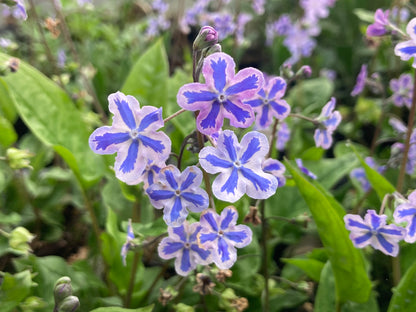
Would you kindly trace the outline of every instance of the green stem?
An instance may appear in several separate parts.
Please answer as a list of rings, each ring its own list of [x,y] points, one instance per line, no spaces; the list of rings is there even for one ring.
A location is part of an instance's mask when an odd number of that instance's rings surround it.
[[[267,240],[267,219],[265,215],[265,202],[264,200],[260,202],[261,224],[261,230],[262,234],[261,238],[262,256],[262,261],[264,281],[265,282],[264,287],[264,301],[263,312],[268,312],[269,310],[269,280],[268,263]]]
[[[165,123],[169,121],[179,115],[186,111],[186,109],[182,109],[184,108],[181,109],[173,114],[169,116],[163,120],[164,122]]]
[[[289,114],[290,117],[293,117],[301,119],[308,121],[312,123],[316,126],[319,126],[320,124],[320,122],[316,120],[303,115],[298,114],[294,113]]]

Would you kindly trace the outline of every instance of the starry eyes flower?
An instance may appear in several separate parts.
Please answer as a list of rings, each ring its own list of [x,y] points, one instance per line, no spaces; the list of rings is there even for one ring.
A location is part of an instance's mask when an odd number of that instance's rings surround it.
[[[297,158],[298,159],[295,159],[297,165],[301,172],[306,175],[313,179],[317,179],[317,176],[305,167],[303,165],[303,161],[301,159]]]
[[[279,161],[271,158],[267,158],[269,159],[264,160],[262,164],[262,168],[264,172],[269,173],[276,177],[278,181],[278,187],[280,187],[284,186],[286,182],[286,177],[285,179],[284,173],[286,169],[284,165]]]
[[[200,225],[203,227],[198,235],[198,240],[201,245],[202,246],[211,250],[213,262],[221,269],[228,269],[234,264],[237,258],[237,254],[236,247],[241,248],[250,244],[252,239],[252,231],[248,226],[242,225],[236,225],[238,214],[235,208],[231,206],[224,209],[219,216],[214,210],[209,209],[201,215]]]
[[[116,173],[117,178],[129,184],[133,184],[139,179],[143,172],[149,159],[157,160],[163,162],[168,158],[171,148],[171,142],[169,138],[165,133],[155,131],[164,126],[162,115],[162,109],[149,106],[140,107],[138,101],[132,96],[118,92],[108,96],[110,112],[114,114],[112,127],[106,126],[96,129],[91,135],[89,139],[90,148],[97,154],[112,154],[117,152],[114,169]]]
[[[382,36],[386,34],[388,30],[387,28],[389,24],[389,18],[388,20],[389,14],[389,10],[386,10],[384,13],[382,9],[377,9],[375,13],[375,21],[373,24],[369,25],[366,32],[368,37],[369,36]]]
[[[285,118],[289,115],[290,111],[290,107],[286,101],[281,98],[285,95],[286,85],[286,81],[280,77],[276,77],[269,80],[265,86],[260,90],[253,100],[245,101],[245,103],[250,105],[256,113],[256,126],[260,129],[264,129],[268,127],[272,122],[274,117],[281,120]]]
[[[187,84],[181,87],[177,95],[177,102],[182,108],[193,111],[200,111],[196,120],[197,128],[201,133],[209,135],[218,131],[222,127],[224,118],[229,118],[231,126],[245,128],[250,126],[254,119],[254,114],[252,108],[248,105],[243,103],[243,100],[250,100],[259,90],[263,84],[263,76],[259,70],[252,68],[246,68],[241,70],[235,75],[235,64],[233,60],[229,55],[220,52],[209,55],[204,61],[202,71],[206,83],[193,83]]]
[[[394,51],[396,55],[400,57],[402,61],[407,61],[411,58],[416,56],[416,18],[413,18],[408,24],[406,28],[406,33],[410,36],[410,40],[398,43],[395,47]],[[413,62],[412,67],[416,68],[416,57]]]
[[[144,186],[143,187],[145,190],[151,185],[157,182],[157,178],[159,173],[162,168],[166,167],[166,165],[163,161],[163,163],[157,163],[154,161],[149,159],[147,164],[139,180],[135,183],[133,184],[137,184],[143,181],[144,182]]]
[[[409,243],[413,243],[416,242],[416,191],[413,191],[408,197],[408,201],[397,206],[394,212],[393,216],[396,223],[407,222],[406,230],[407,230],[404,240]]]
[[[367,64],[363,64],[361,67],[361,68],[356,80],[356,83],[351,93],[351,96],[355,96],[361,93],[364,89],[366,82],[367,77],[368,75]]]
[[[158,209],[164,208],[164,219],[168,226],[179,226],[184,222],[188,214],[188,210],[199,213],[208,207],[209,201],[206,191],[200,188],[202,180],[202,173],[200,169],[195,166],[187,167],[182,173],[173,164],[161,169],[158,178],[158,182],[149,186],[146,191],[150,199],[151,204]]]
[[[163,259],[170,259],[175,258],[175,269],[178,274],[184,276],[188,275],[190,271],[194,270],[198,264],[205,265],[212,262],[211,252],[205,248],[202,248],[198,243],[197,236],[200,232],[202,228],[201,224],[199,222],[190,224],[186,221],[178,227],[168,227],[168,232],[169,236],[163,239],[158,246],[158,250],[159,256]]]
[[[348,214],[344,216],[345,227],[351,232],[350,237],[355,247],[360,248],[370,245],[374,248],[379,250],[386,254],[394,257],[398,255],[399,247],[398,242],[404,238],[406,231],[402,228],[395,225],[386,225],[387,215],[378,215],[375,210],[368,210],[363,220],[359,215]]]
[[[409,74],[403,74],[397,79],[392,79],[390,82],[390,88],[394,93],[391,98],[395,106],[401,107],[404,105],[409,108],[410,108],[412,102],[413,88],[413,77]]]
[[[361,168],[356,168],[351,171],[350,176],[352,178],[357,179],[361,186],[365,192],[369,191],[371,188],[371,186],[367,178],[364,168],[359,167]],[[365,162],[372,168],[376,170],[380,174],[384,172],[386,168],[386,166],[379,166],[372,157],[365,157]]]
[[[327,149],[331,147],[332,143],[332,135],[335,130],[338,126],[341,121],[341,115],[338,111],[334,111],[335,106],[337,102],[333,96],[330,101],[324,106],[320,115],[317,119],[320,123],[319,127],[315,130],[314,137],[315,143],[317,147],[321,146],[322,148]]]
[[[126,241],[123,245],[121,250],[121,254],[123,265],[126,266],[126,261],[127,253],[133,245],[131,241],[135,238],[134,235],[132,227],[131,219],[128,220],[127,232]]]
[[[273,175],[264,172],[261,168],[261,164],[269,150],[269,144],[265,135],[255,131],[250,132],[245,135],[240,144],[234,132],[230,130],[224,130],[219,135],[217,142],[217,147],[208,146],[202,149],[199,155],[200,164],[207,172],[213,174],[220,173],[213,182],[212,187],[214,195],[219,199],[229,202],[234,202],[241,198],[245,193],[251,198],[260,199],[264,199],[269,197],[275,193],[277,186],[277,181]]]

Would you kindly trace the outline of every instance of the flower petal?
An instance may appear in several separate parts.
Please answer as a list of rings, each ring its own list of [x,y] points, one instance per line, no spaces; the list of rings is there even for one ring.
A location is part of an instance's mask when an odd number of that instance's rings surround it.
[[[109,104],[109,108],[110,112],[114,114],[113,121],[113,128],[128,129],[132,130],[137,128],[137,124],[135,116],[139,115],[140,106],[138,101],[134,97],[129,95],[125,95],[121,92],[117,92],[109,95],[108,98]]]
[[[215,88],[218,92],[222,92],[225,87],[227,82],[233,79],[235,74],[235,63],[231,56],[225,53],[220,52],[212,54],[205,58],[203,66],[202,73],[208,86]]]
[[[221,213],[220,218],[221,222],[220,224],[220,228],[221,230],[225,230],[230,226],[234,226],[236,223],[238,216],[238,214],[236,210],[232,208],[228,207],[226,207]]]
[[[158,247],[158,251],[159,255],[162,259],[170,259],[178,256],[178,252],[182,250],[184,246],[185,245],[181,242],[174,240],[170,237],[165,237],[160,243]]]
[[[276,180],[273,175],[258,171],[258,173],[248,168],[242,167],[241,166],[240,171],[248,183],[246,183],[246,192],[249,197],[257,199],[265,199],[275,194],[278,184]]]
[[[251,106],[244,104],[238,100],[232,100],[228,99],[223,105],[224,109],[223,111],[223,115],[230,120],[230,125],[236,127],[247,128],[253,123],[254,119],[254,114]]]
[[[158,108],[150,106],[143,106],[139,114],[145,116],[141,119],[137,130],[140,132],[145,131],[155,131],[164,126],[164,124],[162,116],[162,108]]]
[[[105,126],[97,129],[93,132],[89,138],[89,143],[90,147],[95,153],[100,154],[112,154],[116,152],[120,149],[121,144],[124,143],[130,139],[129,132],[121,132],[111,127]]]
[[[217,98],[217,94],[209,89],[207,85],[199,83],[190,83],[186,84],[179,89],[177,96],[177,102],[179,106],[187,110],[193,111],[200,110],[206,107],[211,106]]]
[[[200,132],[207,135],[210,135],[216,132],[221,128],[223,124],[223,120],[222,105],[217,102],[219,101],[214,101],[212,105],[206,108],[202,109],[198,115],[196,122],[197,122],[197,127]]]

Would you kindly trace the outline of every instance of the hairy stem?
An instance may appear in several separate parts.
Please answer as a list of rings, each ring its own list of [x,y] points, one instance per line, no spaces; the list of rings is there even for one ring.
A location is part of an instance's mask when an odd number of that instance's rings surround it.
[[[181,109],[178,111],[169,116],[163,120],[164,122],[165,123],[176,117],[186,111],[186,109],[182,109],[184,108]]]

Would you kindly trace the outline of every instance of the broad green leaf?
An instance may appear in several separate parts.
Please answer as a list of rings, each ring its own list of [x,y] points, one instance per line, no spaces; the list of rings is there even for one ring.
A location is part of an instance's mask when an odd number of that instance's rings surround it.
[[[54,146],[56,151],[66,160],[84,186],[90,185],[103,175],[105,168],[103,160],[99,155],[95,155],[88,147],[88,140],[90,133],[79,112],[67,94],[51,80],[49,79],[36,69],[25,63],[21,62],[18,72],[0,79],[6,82],[15,100],[16,108],[20,116],[31,131],[46,145]],[[0,62],[4,62],[9,58],[7,55],[0,53]]]
[[[118,307],[104,307],[95,309],[90,311],[91,312],[149,312],[153,311],[154,305],[154,304],[145,307],[134,309],[129,309]]]
[[[415,261],[411,267],[410,267],[402,278],[399,284],[393,291],[393,295],[389,305],[388,312],[415,311],[416,311],[416,263]]]
[[[0,115],[2,115],[8,120],[12,123],[17,119],[17,114],[13,98],[10,94],[10,91],[5,81],[4,81],[0,79]]]
[[[311,278],[316,281],[319,281],[322,269],[323,269],[324,265],[324,263],[320,261],[314,259],[302,258],[283,258],[282,261],[293,265],[301,269]]]
[[[367,177],[371,185],[376,192],[380,200],[382,201],[386,194],[391,194],[395,192],[395,187],[382,175],[368,165],[365,161],[357,151],[353,144],[350,145],[356,155],[361,164],[361,165],[364,169]]]
[[[8,147],[16,142],[17,138],[17,135],[12,124],[11,125],[10,121],[1,115],[0,116],[0,144],[4,147]]]
[[[26,270],[12,275],[9,273],[4,273],[2,277],[2,282],[0,286],[0,310],[3,312],[7,312],[12,311],[30,294],[32,285],[32,280],[30,270]]]
[[[317,187],[306,179],[287,161],[285,163],[286,167],[293,178],[302,196],[306,202],[311,212],[317,227],[322,242],[326,250],[334,272],[338,299],[341,303],[349,300],[359,302],[363,302],[367,301],[371,290],[371,284],[365,269],[363,256],[359,250],[355,248],[350,240],[339,210],[330,203],[335,200],[329,200],[325,194]]]
[[[157,107],[165,107],[167,102],[168,92],[167,93],[169,70],[167,56],[162,39],[160,39],[146,51],[136,62],[125,81],[121,91],[126,94],[134,96],[139,100],[140,106],[149,105]]]

